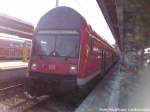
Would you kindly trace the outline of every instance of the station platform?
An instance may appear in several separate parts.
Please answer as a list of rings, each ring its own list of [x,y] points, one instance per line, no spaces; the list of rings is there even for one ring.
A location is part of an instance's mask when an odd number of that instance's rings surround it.
[[[98,84],[95,88],[87,97],[75,111],[76,112],[108,112],[108,109],[117,108],[118,108],[119,99],[120,85],[119,87],[121,81],[123,77],[123,73],[122,75],[120,71],[120,67],[121,66],[117,65],[107,74],[106,75]]]
[[[127,76],[125,83],[123,84],[124,86],[122,88],[121,92],[122,94],[120,96],[120,103],[119,107],[121,108],[136,109],[137,111],[139,110],[141,112],[150,112],[150,66],[145,66],[141,68],[139,68],[137,73],[135,73],[131,72],[126,74],[126,78]]]
[[[0,89],[3,88],[14,85],[19,84],[20,84],[24,83],[25,75],[27,71],[27,69],[28,63],[21,62],[23,61],[21,60],[0,60]]]
[[[27,68],[28,64],[27,62],[22,62],[22,60],[3,60],[1,61],[0,62],[0,71],[4,70],[17,69],[22,68],[20,69],[24,68]]]
[[[141,67],[136,70],[133,70],[128,68],[124,68],[124,67],[120,65],[113,71],[111,71],[103,78],[95,88],[81,104],[75,111],[76,112],[129,112],[133,111],[144,112],[150,112],[150,99],[149,95],[150,91],[150,66],[145,66]]]

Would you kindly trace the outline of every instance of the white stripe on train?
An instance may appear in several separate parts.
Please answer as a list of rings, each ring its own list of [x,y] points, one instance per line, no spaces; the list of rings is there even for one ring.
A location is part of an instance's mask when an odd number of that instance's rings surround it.
[[[91,80],[98,75],[99,75],[100,72],[101,74],[101,70],[100,70],[96,71],[96,72],[91,74],[88,76],[84,78],[77,78],[77,85],[81,86],[86,84],[87,83]]]

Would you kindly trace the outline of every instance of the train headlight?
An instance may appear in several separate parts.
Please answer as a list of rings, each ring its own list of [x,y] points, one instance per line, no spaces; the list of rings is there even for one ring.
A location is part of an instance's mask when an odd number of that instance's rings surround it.
[[[36,70],[37,68],[37,64],[36,63],[32,63],[31,68],[32,70]]]
[[[72,73],[77,73],[77,65],[70,65],[69,72]]]

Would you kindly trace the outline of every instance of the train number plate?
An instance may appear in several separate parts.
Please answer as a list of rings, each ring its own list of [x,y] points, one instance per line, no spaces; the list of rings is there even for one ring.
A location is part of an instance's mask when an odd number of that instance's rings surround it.
[[[55,70],[56,68],[56,66],[51,64],[49,66],[49,70]]]

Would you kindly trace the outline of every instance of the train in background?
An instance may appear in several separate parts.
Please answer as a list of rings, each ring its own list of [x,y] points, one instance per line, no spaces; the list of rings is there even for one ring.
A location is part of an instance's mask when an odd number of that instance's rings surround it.
[[[20,38],[16,36],[5,34],[0,34],[0,60],[6,60],[10,59],[8,60],[17,59],[22,59],[23,55],[23,49],[25,46],[28,52],[28,58],[31,50],[32,43],[31,40],[27,39]],[[24,47],[24,43],[26,44]]]
[[[116,50],[105,41],[95,32],[81,15],[73,9],[68,7],[58,7],[51,10],[41,17],[35,29],[33,38],[32,42],[33,42],[32,50],[30,59],[29,64],[28,72],[26,76],[27,78],[26,88],[28,92],[32,95],[37,95],[46,94],[54,90],[66,90],[76,88],[83,88],[88,84],[94,79],[99,76],[110,68],[113,64],[117,62],[119,55]]]

